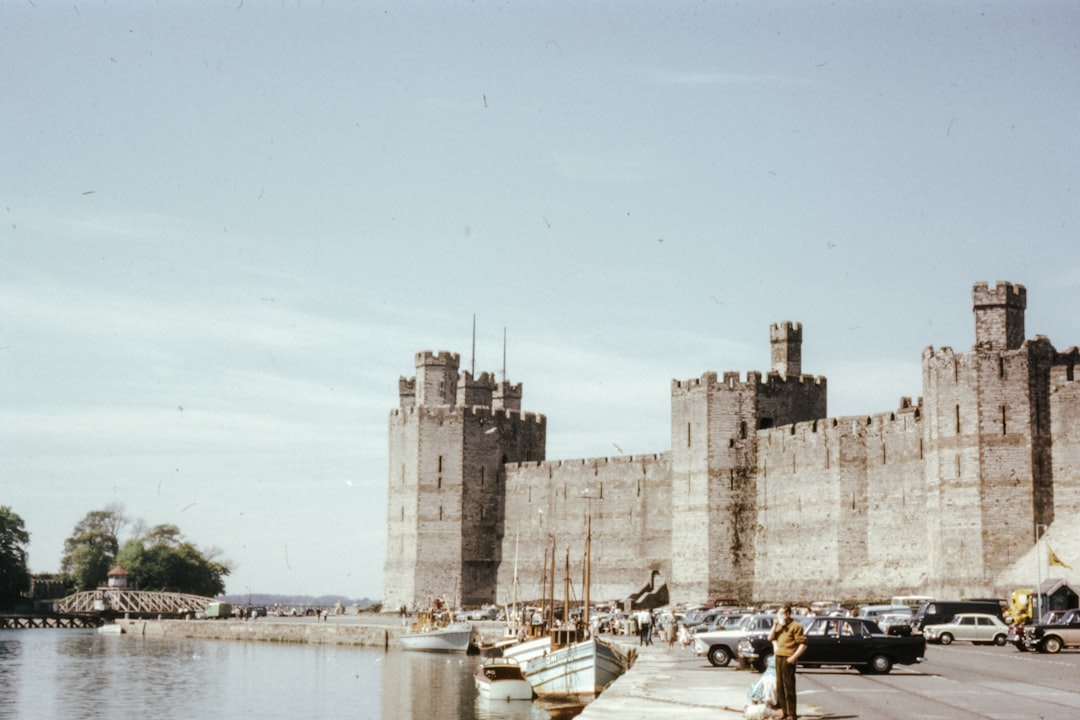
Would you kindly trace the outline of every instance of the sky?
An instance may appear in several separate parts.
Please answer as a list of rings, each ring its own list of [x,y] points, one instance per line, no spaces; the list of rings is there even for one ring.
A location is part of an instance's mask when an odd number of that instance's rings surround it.
[[[0,502],[25,520],[32,572],[57,572],[65,539],[85,513],[119,503],[133,521],[176,524],[187,540],[230,561],[227,591],[380,598],[386,542],[387,420],[419,350],[460,352],[462,369],[503,372],[524,386],[523,409],[547,415],[549,460],[665,452],[670,446],[670,382],[718,371],[769,371],[769,324],[789,320],[803,323],[803,372],[828,378],[831,417],[887,412],[922,394],[920,356],[925,347],[972,347],[971,285],[1002,280],[1027,287],[1026,336],[1046,335],[1060,351],[1080,342],[1080,142],[1080,6],[1072,2],[258,2],[0,1]]]

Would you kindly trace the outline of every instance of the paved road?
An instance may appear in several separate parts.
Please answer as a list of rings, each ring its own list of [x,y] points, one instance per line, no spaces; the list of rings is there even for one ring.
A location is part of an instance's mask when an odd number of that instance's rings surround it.
[[[916,666],[900,666],[887,676],[860,675],[844,670],[801,670],[798,679],[801,700],[822,707],[824,718],[848,718],[952,720],[987,718],[995,720],[1030,720],[1036,718],[1080,718],[1080,651],[1065,651],[1056,655],[1020,652],[1011,647],[957,645],[945,647],[936,645],[928,646],[926,662]]]
[[[957,645],[946,647],[934,645],[927,649],[927,661],[917,666],[898,666],[888,675],[863,675],[847,669],[800,669],[798,676],[800,718],[828,720],[886,720],[919,718],[929,720],[1080,718],[1080,651],[1065,651],[1056,655],[1017,652],[1013,647]],[[582,711],[581,720],[654,720],[659,717],[677,717],[681,720],[741,718],[747,690],[758,675],[734,667],[714,668],[705,660],[678,648],[673,654],[656,645],[641,650],[637,665]]]

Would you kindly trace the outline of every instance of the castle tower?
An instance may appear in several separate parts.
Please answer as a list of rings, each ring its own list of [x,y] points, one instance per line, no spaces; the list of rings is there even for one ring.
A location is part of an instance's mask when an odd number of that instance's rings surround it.
[[[986,583],[1031,548],[1033,528],[1052,517],[1052,470],[1049,383],[1055,351],[1046,338],[1025,341],[1023,314],[1027,303],[1024,286],[998,282],[994,289],[981,282],[972,287],[976,343],[969,353],[954,353],[950,348],[928,349],[923,353],[923,380],[926,416],[924,425],[925,469],[930,560],[929,576],[944,584],[930,591],[967,596],[996,591]]]
[[[417,405],[431,407],[456,404],[460,355],[455,353],[435,353],[425,351],[417,353],[415,361],[416,368],[415,401]]]
[[[711,372],[696,380],[672,383],[672,577],[669,584],[675,597],[727,597],[750,603],[754,579],[754,549],[758,523],[757,430],[826,417],[827,391],[825,378],[809,378],[801,374],[801,324],[785,322],[770,326],[774,370],[764,380],[760,372],[748,372],[743,382],[737,372],[725,372],[721,381]]]
[[[496,384],[491,373],[484,372],[474,379],[468,371],[458,374],[459,354],[424,351],[415,356],[416,377],[399,380],[399,408],[392,411],[389,420],[387,554],[384,570],[384,605],[388,608],[429,606],[437,596],[450,603],[456,590],[462,606],[494,602],[505,524],[505,463],[544,459],[547,420],[542,416],[493,407]],[[520,407],[521,385],[514,386]]]
[[[772,371],[779,373],[784,376],[797,376],[801,374],[801,357],[802,327],[800,323],[784,322],[770,325],[771,363]]]
[[[999,282],[991,289],[987,283],[976,283],[973,288],[973,310],[975,317],[975,348],[1002,350],[1016,350],[1023,344],[1025,338],[1024,317],[1026,306],[1026,291],[1025,286]]]

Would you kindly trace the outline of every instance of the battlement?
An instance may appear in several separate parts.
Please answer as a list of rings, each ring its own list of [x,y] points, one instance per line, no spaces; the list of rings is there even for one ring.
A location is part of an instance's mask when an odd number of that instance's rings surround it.
[[[1022,310],[1026,309],[1026,289],[1023,285],[1000,281],[996,281],[996,285],[991,288],[987,282],[976,282],[973,287],[973,304],[974,308],[991,307],[1004,307]]]
[[[458,409],[468,418],[478,418],[484,420],[514,420],[539,424],[546,424],[546,416],[540,413],[530,412],[523,412],[519,410],[505,409],[498,409],[487,406],[476,405]]]
[[[553,471],[567,468],[598,467],[620,465],[629,465],[637,463],[653,463],[665,461],[669,458],[670,452],[652,453],[606,457],[584,458],[506,463],[505,467],[516,469],[544,469]]]
[[[415,359],[415,367],[439,366],[443,366],[457,370],[459,368],[460,360],[460,354],[446,351],[421,351],[416,354]]]
[[[719,381],[716,372],[706,372],[699,378],[682,381],[673,379],[671,383],[671,389],[673,394],[704,388],[724,387],[730,389],[761,389],[767,387],[774,390],[784,386],[801,386],[805,385],[824,386],[828,383],[825,377],[806,374],[790,375],[772,371],[764,375],[759,371],[748,371],[743,382],[740,372],[727,370]]]
[[[802,325],[798,322],[785,321],[780,323],[774,323],[770,325],[770,342],[802,341]]]
[[[493,373],[487,372],[481,372],[479,376],[474,378],[469,371],[463,371],[459,379],[459,386],[476,387],[485,387],[493,390],[496,386],[496,382]]]

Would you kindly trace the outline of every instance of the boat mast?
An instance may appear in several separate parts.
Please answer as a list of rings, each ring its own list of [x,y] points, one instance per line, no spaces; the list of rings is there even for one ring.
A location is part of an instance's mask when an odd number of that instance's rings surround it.
[[[569,576],[570,564],[570,552],[569,547],[567,547],[565,559],[564,582],[564,616],[563,620],[564,626],[569,626],[570,620],[570,580]]]
[[[585,632],[589,631],[590,588],[591,580],[591,512],[587,517],[586,529],[587,529],[585,549],[584,594],[584,601],[582,621]]]
[[[550,615],[550,620],[548,626],[551,629],[554,625],[554,598],[555,576],[555,572],[554,568],[556,548],[554,537],[552,537],[551,554],[551,572],[549,580],[550,586],[548,595],[549,601],[548,611]]]

